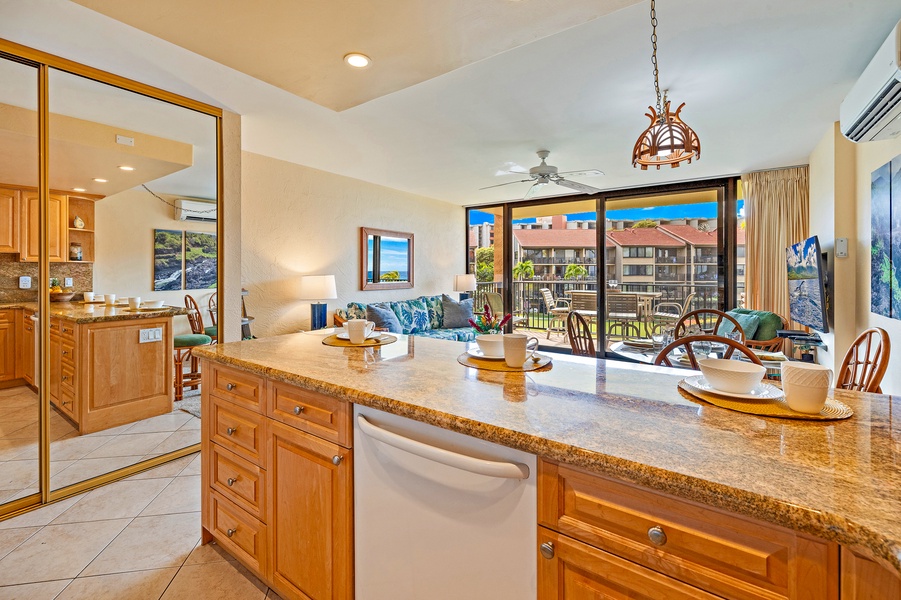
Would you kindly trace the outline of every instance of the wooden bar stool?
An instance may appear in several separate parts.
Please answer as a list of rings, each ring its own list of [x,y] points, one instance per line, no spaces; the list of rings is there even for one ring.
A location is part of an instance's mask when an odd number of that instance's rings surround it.
[[[199,346],[208,345],[212,342],[212,338],[207,335],[194,333],[174,336],[174,352],[175,374],[174,386],[175,392],[175,401],[183,400],[183,392],[185,387],[194,390],[200,386],[200,376],[199,361],[192,355],[192,349]],[[184,372],[185,361],[189,361],[190,369],[189,373]]]

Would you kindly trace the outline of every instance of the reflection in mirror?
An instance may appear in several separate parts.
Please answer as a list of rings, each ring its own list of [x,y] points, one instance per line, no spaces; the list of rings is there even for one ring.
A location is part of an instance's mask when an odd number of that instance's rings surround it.
[[[51,289],[48,394],[57,430],[50,449],[52,491],[200,442],[199,380],[188,375],[176,377],[177,370],[196,371],[189,354],[190,345],[210,343],[212,337],[202,329],[213,324],[205,308],[217,285],[218,262],[216,237],[217,151],[216,118],[61,71],[50,70],[50,215],[57,227],[51,231],[51,281],[38,283],[41,289]],[[199,307],[191,314],[185,307],[191,297]],[[189,315],[201,331],[193,337]]]
[[[39,492],[39,437],[40,403],[37,390],[40,380],[36,358],[38,328],[33,318],[37,308],[37,263],[21,263],[23,244],[28,244],[36,254],[39,247],[37,236],[38,181],[38,80],[36,67],[0,58],[0,159],[0,506]],[[19,280],[22,276],[31,278],[31,286],[27,287]]]
[[[414,261],[413,234],[361,227],[361,286],[362,290],[383,289],[400,289],[413,287]]]

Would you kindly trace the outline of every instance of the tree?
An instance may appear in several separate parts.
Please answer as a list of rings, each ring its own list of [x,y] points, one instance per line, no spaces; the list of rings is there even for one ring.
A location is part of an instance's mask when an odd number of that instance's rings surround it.
[[[522,261],[516,264],[513,269],[513,278],[519,280],[530,279],[534,277],[534,263],[530,260]]]
[[[658,222],[652,219],[644,219],[634,223],[632,226],[633,229],[638,228],[656,228],[659,224]]]
[[[399,272],[395,270],[396,271],[389,271],[381,274],[380,279],[382,281],[399,281],[400,277]]]
[[[575,279],[587,276],[588,272],[584,266],[575,264],[569,264],[566,268],[564,276],[564,279],[569,280]]]
[[[494,262],[495,254],[493,244],[492,246],[477,248],[475,252],[476,266],[476,273],[477,281],[482,282],[490,282],[494,281]]]

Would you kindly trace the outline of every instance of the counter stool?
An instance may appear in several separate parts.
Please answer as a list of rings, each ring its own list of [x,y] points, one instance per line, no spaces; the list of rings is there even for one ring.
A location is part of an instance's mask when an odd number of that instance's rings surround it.
[[[174,352],[175,374],[174,386],[175,392],[175,401],[183,400],[183,393],[185,386],[194,391],[199,387],[201,379],[198,359],[191,353],[194,347],[212,344],[212,339],[209,335],[193,334],[178,335],[174,336]],[[190,372],[184,373],[184,365],[186,360],[190,360]]]

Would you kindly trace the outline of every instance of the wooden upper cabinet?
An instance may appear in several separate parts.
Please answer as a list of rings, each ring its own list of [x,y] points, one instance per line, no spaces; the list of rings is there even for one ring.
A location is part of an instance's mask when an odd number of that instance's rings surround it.
[[[51,193],[48,200],[48,212],[49,225],[48,250],[50,262],[66,262],[68,255],[68,233],[67,212],[66,208],[67,200],[65,196]],[[39,257],[39,213],[40,199],[37,191],[27,191],[22,194],[21,207],[21,243],[20,260],[26,262],[37,262]]]
[[[0,253],[19,253],[19,248],[20,198],[20,192],[14,189],[0,188]]]

